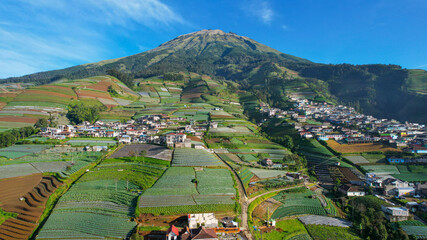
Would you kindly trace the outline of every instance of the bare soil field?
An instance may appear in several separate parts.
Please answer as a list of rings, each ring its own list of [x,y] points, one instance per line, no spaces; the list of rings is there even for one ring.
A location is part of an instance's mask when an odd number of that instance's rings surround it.
[[[93,91],[89,90],[80,89],[76,90],[76,92],[79,98],[83,97],[98,98],[103,98],[112,99],[110,95],[107,93]]]
[[[99,81],[98,83],[87,86],[87,88],[94,89],[94,90],[98,90],[107,92],[109,86],[113,85],[112,82],[108,81]]]
[[[3,122],[18,122],[27,123],[31,123],[33,124],[37,122],[37,119],[35,118],[26,117],[14,116],[0,116],[0,121]]]
[[[0,239],[8,240],[15,239],[27,239],[32,233],[37,226],[38,221],[44,210],[46,202],[49,197],[61,183],[55,177],[49,176],[44,176],[41,174],[34,174],[27,176],[4,179],[0,181],[0,207],[7,212],[11,212],[19,214],[16,218],[10,218],[0,225]]]

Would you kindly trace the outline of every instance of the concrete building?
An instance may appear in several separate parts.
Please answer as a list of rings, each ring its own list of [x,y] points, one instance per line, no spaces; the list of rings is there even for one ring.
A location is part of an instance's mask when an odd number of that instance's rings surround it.
[[[189,228],[192,229],[202,226],[210,228],[214,228],[218,227],[218,221],[215,217],[214,213],[202,213],[198,214],[189,214],[188,217]]]
[[[408,220],[408,219],[410,216],[408,209],[403,207],[388,207],[382,206],[382,210],[385,214],[386,218],[391,222],[395,222]]]

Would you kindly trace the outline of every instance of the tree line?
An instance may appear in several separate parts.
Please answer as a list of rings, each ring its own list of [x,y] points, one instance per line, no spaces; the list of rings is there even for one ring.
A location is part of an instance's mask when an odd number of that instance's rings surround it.
[[[20,140],[28,137],[38,132],[38,129],[34,128],[35,127],[27,126],[29,127],[24,127],[22,128],[9,130],[4,132],[0,133],[0,147],[6,147],[10,146],[14,144]]]

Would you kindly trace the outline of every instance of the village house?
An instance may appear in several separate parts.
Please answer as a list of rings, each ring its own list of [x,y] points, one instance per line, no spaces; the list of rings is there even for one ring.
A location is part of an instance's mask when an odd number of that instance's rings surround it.
[[[390,196],[391,195],[398,195],[399,193],[398,189],[404,189],[409,187],[409,183],[407,182],[402,181],[398,179],[392,178],[386,178],[382,183],[384,195]]]
[[[166,145],[169,147],[174,147],[176,143],[184,143],[184,140],[185,142],[187,136],[183,133],[170,133],[166,135]]]
[[[270,167],[273,165],[273,161],[271,159],[267,158],[266,158],[262,160],[262,165]]]
[[[385,214],[386,218],[391,222],[395,222],[408,220],[410,216],[410,214],[407,208],[401,207],[389,207],[381,206],[382,210]]]
[[[131,137],[127,135],[122,135],[119,139],[119,143],[123,143],[127,144],[131,143]]]
[[[196,229],[191,230],[187,227],[186,227],[181,235],[181,240],[216,240],[219,238],[218,237],[214,229],[207,229],[203,227],[200,227]]]
[[[362,190],[359,186],[355,186],[350,184],[343,184],[339,189],[339,191],[349,197],[354,196],[365,196],[365,191]]]

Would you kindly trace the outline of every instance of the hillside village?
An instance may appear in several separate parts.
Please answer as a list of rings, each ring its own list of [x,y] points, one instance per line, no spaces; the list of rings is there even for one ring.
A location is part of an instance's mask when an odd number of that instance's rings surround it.
[[[356,112],[354,108],[319,102],[314,102],[303,99],[290,97],[296,107],[286,110],[269,107],[269,105],[261,102],[258,109],[265,117],[264,122],[275,118],[286,119],[297,132],[301,138],[328,142],[332,140],[341,145],[376,144],[383,144],[417,155],[415,156],[387,157],[388,164],[397,165],[407,164],[422,165],[427,164],[427,159],[423,154],[426,150],[426,128],[423,124],[409,123],[402,124],[394,120],[379,119]],[[77,138],[82,139],[103,138],[116,139],[118,144],[154,144],[163,145],[172,149],[185,148],[204,149],[223,154],[227,152],[219,149],[209,149],[202,140],[207,132],[218,128],[219,121],[189,121],[185,118],[163,114],[148,114],[135,119],[122,122],[109,122],[97,121],[92,124],[86,122],[76,125],[61,125],[57,127],[42,128],[38,135],[52,139],[63,140]],[[322,174],[336,182],[337,178],[341,183],[338,187],[337,192],[348,197],[366,196],[372,194],[390,204],[381,208],[389,222],[394,222],[411,220],[414,213],[427,212],[427,202],[418,200],[427,197],[427,184],[422,182],[405,181],[398,178],[391,172],[366,171],[365,175],[357,168],[342,167],[340,161],[336,161],[334,165],[328,167],[327,173],[320,173],[316,165],[315,171],[319,178],[319,184],[326,189],[333,190],[331,186],[322,181]],[[218,228],[218,220],[212,215],[200,216],[203,221],[180,230],[173,225],[166,231],[166,239],[214,239],[218,233],[226,234],[219,239],[230,239],[230,233],[238,233],[239,223],[233,221],[224,228]],[[286,164],[280,164],[268,158],[264,158],[249,166],[263,167],[269,169],[288,169]],[[107,146],[98,146],[96,144],[84,147],[85,151],[107,151]],[[299,173],[287,172],[288,179],[303,179],[308,180],[307,176],[295,176]],[[401,207],[395,204],[390,199],[404,199],[409,197]],[[151,238],[165,233],[155,232],[150,234]],[[223,108],[212,108],[211,111],[223,111]],[[270,223],[271,227],[275,228],[275,223]],[[196,214],[191,219],[200,217]],[[206,228],[202,227],[198,228],[202,223]],[[216,226],[209,225],[209,221]],[[208,221],[204,218],[213,218]],[[227,226],[231,229],[226,230]]]
[[[125,58],[67,69],[63,77],[53,76],[54,81],[48,81],[50,74],[32,76],[40,80],[32,83],[10,83],[0,84],[0,175],[0,239],[35,239],[39,240],[68,239],[206,239],[241,240],[266,239],[305,240],[376,239],[386,235],[390,239],[425,239],[427,234],[427,129],[425,125],[378,118],[363,114],[344,104],[331,104],[332,89],[322,89],[330,81],[303,76],[303,70],[320,67],[307,60],[281,54],[248,38],[216,30],[205,30],[176,38],[147,54],[133,56],[140,61],[155,66],[150,68]],[[194,60],[178,53],[194,54],[193,48],[186,48],[203,40],[208,50],[219,53],[211,63],[222,65],[195,65],[193,71],[175,69]],[[377,72],[410,74],[398,66],[359,66],[341,65],[340,71],[359,71],[375,80],[384,77]],[[265,61],[273,55],[282,60],[276,62]],[[166,59],[179,61],[162,65]],[[170,55],[158,54],[166,48]],[[412,101],[422,101],[418,94]]]

